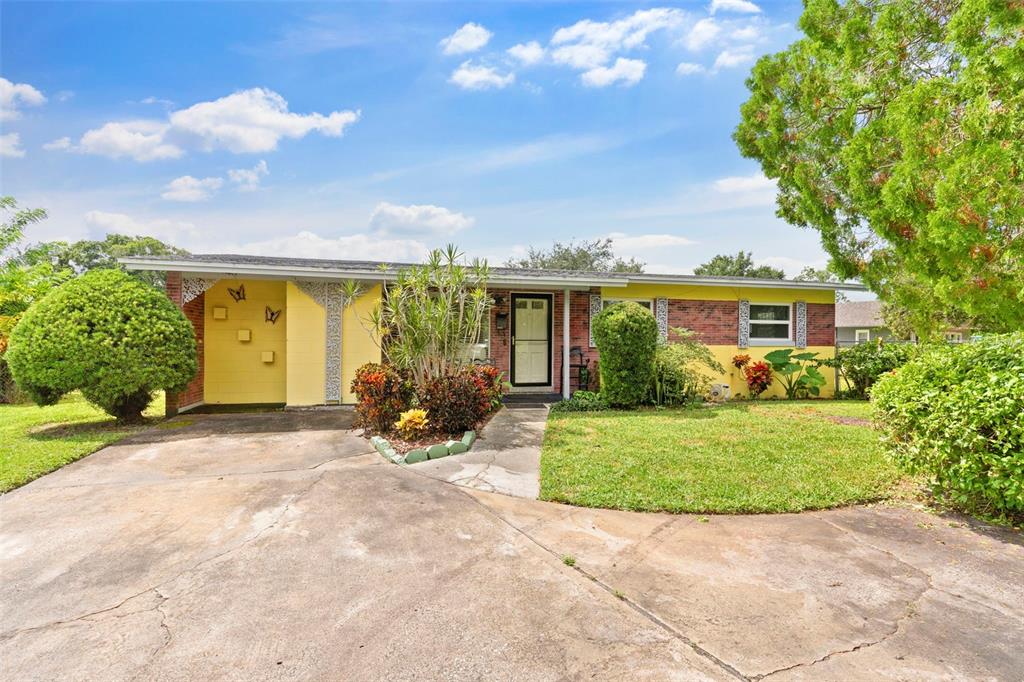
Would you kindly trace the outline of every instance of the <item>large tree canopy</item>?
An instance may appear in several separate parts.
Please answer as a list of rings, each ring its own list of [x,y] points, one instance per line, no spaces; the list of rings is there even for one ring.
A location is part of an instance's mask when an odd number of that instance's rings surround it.
[[[739,251],[735,256],[724,254],[716,255],[709,261],[700,265],[693,270],[695,275],[743,277],[766,279],[785,279],[785,274],[783,270],[767,265],[755,266],[750,252]]]
[[[642,273],[645,263],[632,258],[627,261],[614,255],[612,239],[584,240],[578,243],[572,240],[567,243],[555,242],[549,251],[530,247],[526,257],[510,259],[505,263],[506,267],[525,269],[548,269],[577,271],[624,272]]]
[[[734,136],[743,154],[759,160],[766,175],[778,181],[778,215],[791,223],[816,229],[839,277],[859,277],[882,298],[909,311],[919,332],[933,331],[943,318],[964,314],[983,327],[1000,331],[1024,326],[1024,2],[1011,0],[808,0],[799,25],[807,36],[779,53],[761,58],[747,83],[751,93]]]
[[[146,236],[131,236],[116,234],[107,234],[103,240],[81,240],[73,243],[61,242],[42,243],[27,250],[24,255],[24,260],[30,264],[44,260],[51,261],[56,269],[69,269],[78,274],[97,269],[123,269],[117,261],[118,258],[130,256],[151,256],[188,255],[187,251],[165,243],[155,238]],[[133,271],[129,273],[134,277],[159,288],[164,286],[165,273],[156,271]]]

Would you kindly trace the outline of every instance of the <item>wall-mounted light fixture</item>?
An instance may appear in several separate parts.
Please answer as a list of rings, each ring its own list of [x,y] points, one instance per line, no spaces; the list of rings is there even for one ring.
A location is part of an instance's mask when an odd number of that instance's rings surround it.
[[[495,315],[495,328],[499,330],[505,330],[508,326],[508,313],[500,312]]]

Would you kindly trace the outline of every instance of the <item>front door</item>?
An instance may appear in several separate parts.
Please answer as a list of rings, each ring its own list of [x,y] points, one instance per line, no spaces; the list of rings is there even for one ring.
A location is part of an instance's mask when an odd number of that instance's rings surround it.
[[[512,294],[512,353],[511,364],[512,384],[516,386],[551,386],[551,319],[552,297],[546,294]]]

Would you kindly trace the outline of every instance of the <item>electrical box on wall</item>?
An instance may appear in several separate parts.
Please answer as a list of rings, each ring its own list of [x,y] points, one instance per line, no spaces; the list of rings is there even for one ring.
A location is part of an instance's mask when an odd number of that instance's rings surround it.
[[[227,308],[224,306],[213,306],[212,313],[213,319],[218,320],[227,320]]]

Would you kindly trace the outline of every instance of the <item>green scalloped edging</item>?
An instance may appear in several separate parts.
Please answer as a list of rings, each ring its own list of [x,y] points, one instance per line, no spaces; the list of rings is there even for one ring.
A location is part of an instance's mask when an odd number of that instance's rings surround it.
[[[388,440],[378,436],[372,436],[369,440],[376,450],[386,459],[396,464],[413,464],[457,454],[467,453],[476,439],[476,431],[470,430],[465,432],[461,440],[450,440],[443,444],[437,444],[424,448],[419,448],[409,451],[404,457],[396,452]]]

